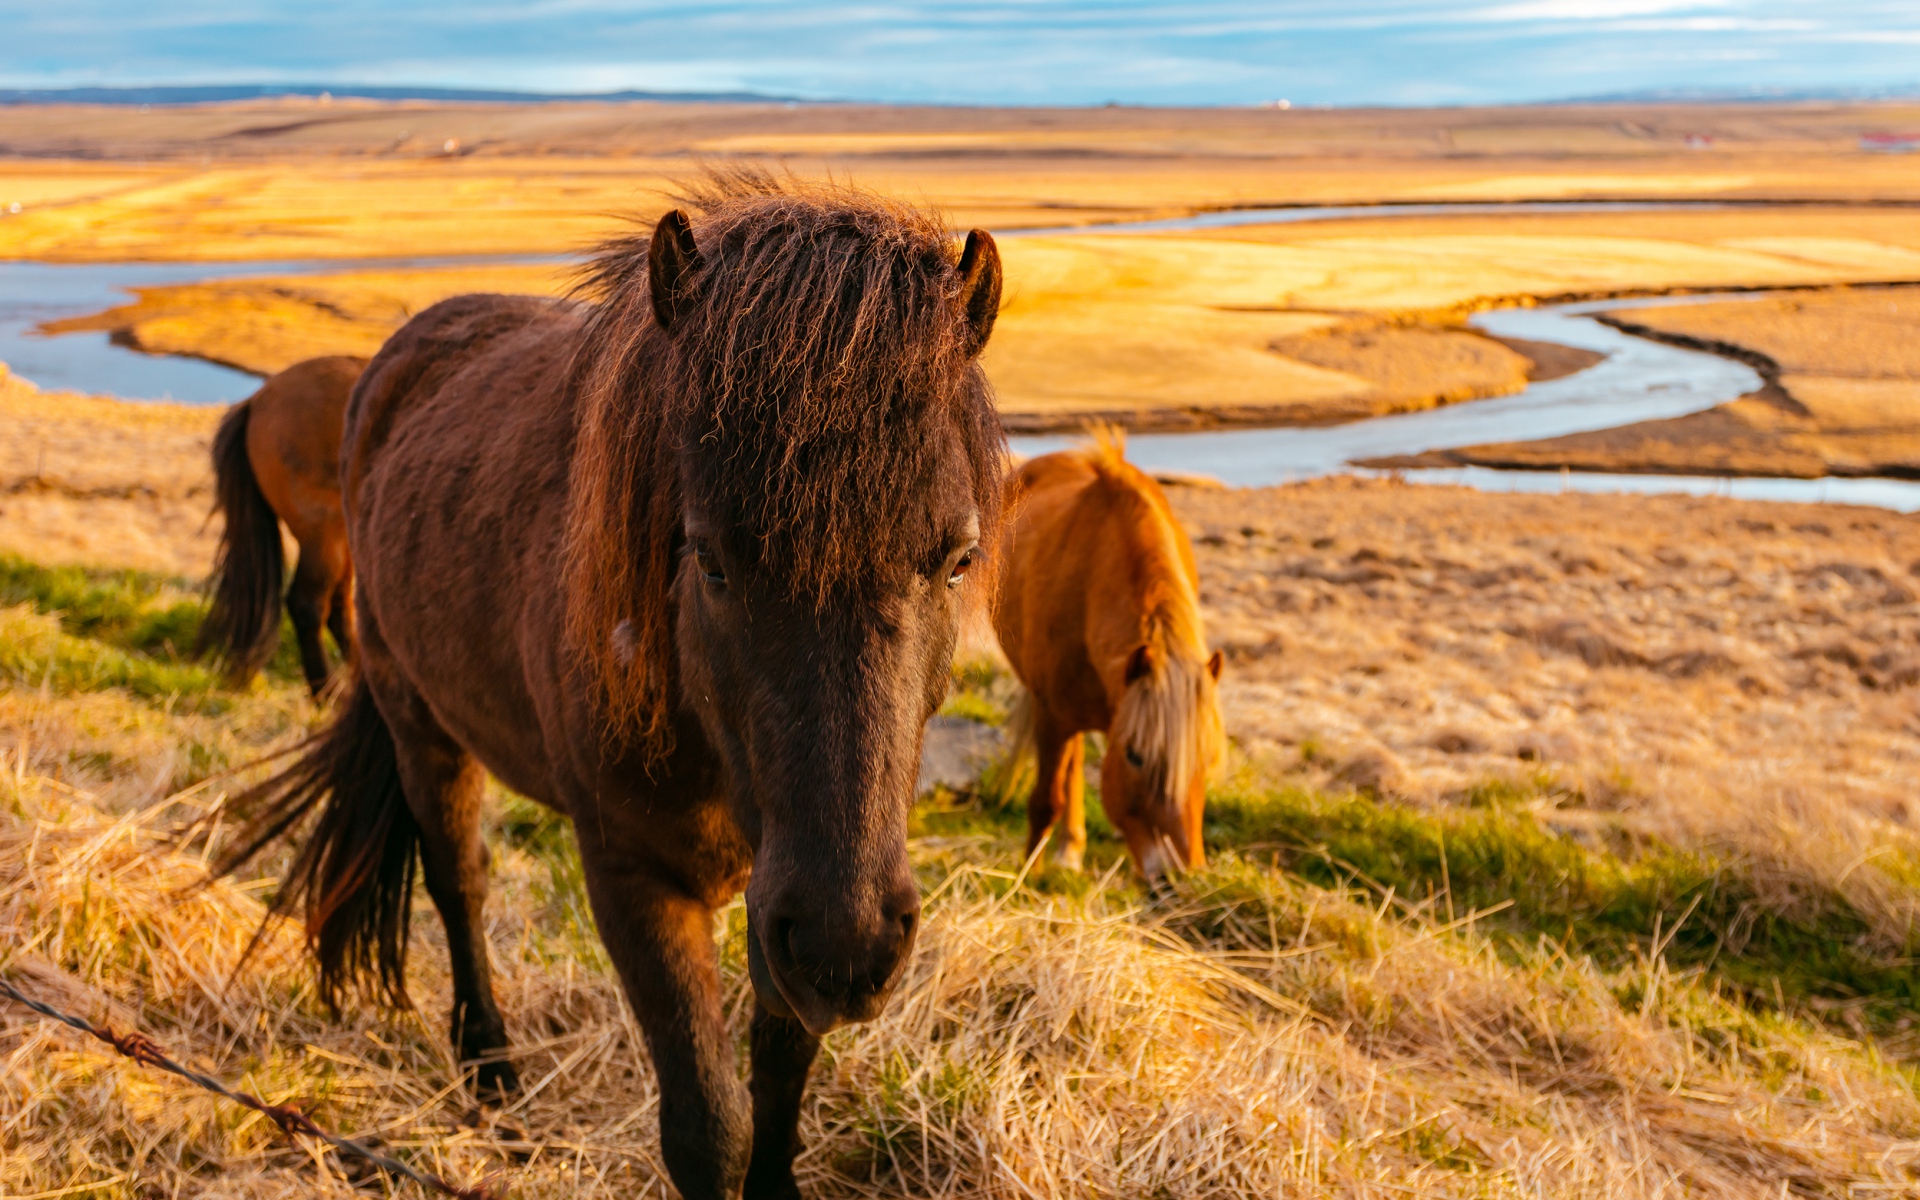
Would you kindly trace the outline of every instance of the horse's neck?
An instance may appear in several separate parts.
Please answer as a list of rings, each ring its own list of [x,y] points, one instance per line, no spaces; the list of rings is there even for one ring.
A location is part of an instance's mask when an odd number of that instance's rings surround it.
[[[1126,644],[1110,648],[1113,654],[1127,654],[1144,639],[1157,653],[1195,663],[1205,658],[1203,634],[1195,587],[1187,574],[1172,519],[1146,496],[1139,496],[1145,514],[1132,514],[1116,521],[1121,536],[1133,542],[1129,556],[1135,563],[1128,586],[1112,588],[1116,601],[1129,607],[1125,618],[1113,626],[1126,638]]]

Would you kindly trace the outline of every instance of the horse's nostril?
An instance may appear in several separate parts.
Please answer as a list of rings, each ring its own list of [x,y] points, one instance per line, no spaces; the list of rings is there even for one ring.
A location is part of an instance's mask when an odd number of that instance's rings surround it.
[[[774,942],[784,953],[787,962],[793,963],[798,961],[798,948],[794,943],[794,934],[796,930],[796,923],[790,919],[778,918],[773,923],[772,933]]]
[[[917,925],[917,913],[910,911],[901,915],[899,919],[903,944],[911,941],[914,936]]]

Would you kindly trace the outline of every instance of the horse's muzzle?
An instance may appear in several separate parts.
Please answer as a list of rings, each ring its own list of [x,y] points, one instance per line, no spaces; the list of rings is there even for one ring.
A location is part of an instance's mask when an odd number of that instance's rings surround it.
[[[843,1024],[867,1021],[878,1014],[910,955],[919,922],[919,899],[910,879],[864,916],[842,910],[806,912],[806,904],[771,903],[762,917],[749,912],[748,933],[749,973],[762,1007],[774,1014],[798,1020],[817,1037]]]

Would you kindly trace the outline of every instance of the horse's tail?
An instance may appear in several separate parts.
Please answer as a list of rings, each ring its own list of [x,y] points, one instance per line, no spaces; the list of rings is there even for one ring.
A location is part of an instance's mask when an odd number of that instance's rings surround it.
[[[997,805],[1006,806],[1025,799],[1025,793],[1031,790],[1037,766],[1037,741],[1035,707],[1031,692],[1022,686],[1016,697],[1003,726],[1005,752],[1001,759],[990,767],[983,779],[984,790]]]
[[[212,601],[195,643],[195,655],[216,654],[224,663],[230,682],[241,683],[257,672],[274,653],[280,628],[285,566],[279,519],[258,485],[246,446],[251,402],[245,400],[232,407],[217,429],[212,454],[215,473],[215,508],[224,521],[211,579]]]
[[[376,992],[397,1007],[410,1007],[405,985],[405,966],[419,829],[403,793],[394,740],[364,678],[355,678],[345,706],[290,767],[232,801],[235,808],[250,818],[214,871],[219,875],[235,870],[303,821],[316,807],[320,812],[287,872],[272,911],[281,915],[298,904],[303,909],[309,946],[319,963],[321,997],[337,1011],[342,993],[369,976],[378,977]]]

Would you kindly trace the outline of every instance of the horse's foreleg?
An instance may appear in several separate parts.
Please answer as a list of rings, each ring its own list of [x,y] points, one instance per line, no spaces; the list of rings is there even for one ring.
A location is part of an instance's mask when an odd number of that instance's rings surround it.
[[[476,1071],[476,1090],[483,1096],[497,1098],[520,1088],[515,1068],[502,1057],[508,1046],[505,1026],[492,989],[483,910],[488,888],[488,857],[481,830],[481,805],[485,776],[479,764],[430,723],[423,704],[383,704],[394,730],[403,788],[420,830],[420,852],[425,883],[445,926],[454,991],[450,1038],[458,1061],[482,1060]],[[401,710],[399,721],[389,709]]]
[[[582,853],[590,900],[599,930],[647,1041],[659,1083],[661,1150],[670,1178],[684,1200],[731,1200],[739,1195],[748,1167],[752,1122],[745,1091],[736,1073],[733,1047],[725,1027],[713,935],[712,909],[642,870],[595,849],[592,838],[582,838]]]
[[[1086,845],[1084,775],[1084,735],[1074,734],[1068,741],[1063,756],[1060,789],[1063,798],[1054,837],[1053,860],[1059,866],[1076,871],[1081,869]]]
[[[1037,774],[1028,806],[1029,834],[1026,853],[1030,858],[1052,830],[1057,832],[1054,860],[1077,869],[1085,845],[1084,813],[1083,739],[1080,733],[1061,734],[1043,712],[1036,715]]]
[[[751,1091],[753,1122],[752,1152],[745,1183],[744,1200],[797,1200],[800,1195],[791,1165],[800,1148],[797,1126],[809,1070],[816,1056],[820,1042],[797,1021],[771,1015],[756,1005],[751,1025]]]

